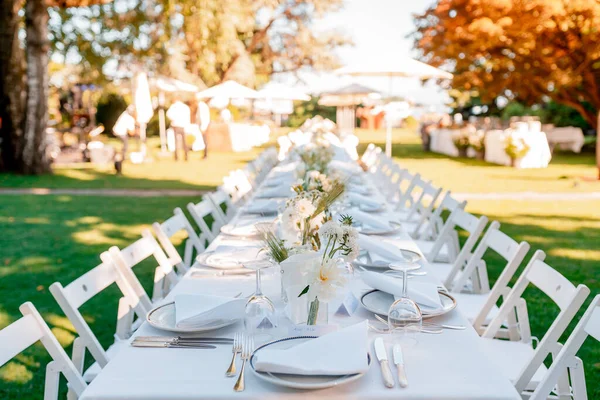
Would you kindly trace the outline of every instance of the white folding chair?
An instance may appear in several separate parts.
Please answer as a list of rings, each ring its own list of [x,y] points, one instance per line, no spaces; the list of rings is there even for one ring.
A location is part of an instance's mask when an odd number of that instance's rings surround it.
[[[474,328],[481,334],[485,327],[498,312],[497,302],[506,296],[510,290],[509,283],[526,255],[530,247],[527,242],[518,243],[507,235],[499,230],[500,224],[496,220],[490,224],[488,229],[465,265],[456,263],[456,269],[452,269],[444,284],[460,304],[461,310],[473,324]],[[484,256],[490,248],[507,263],[490,291],[487,268]],[[513,339],[516,334],[512,319],[508,321],[509,327],[508,332],[503,332]]]
[[[412,205],[407,209],[398,208],[395,213],[400,219],[401,221],[418,223],[421,218],[427,219],[431,217],[433,208],[438,198],[442,191],[442,189],[434,186],[429,182],[425,181],[419,177],[417,177],[414,182],[414,186],[411,192],[411,196],[413,195],[415,188],[420,193]]]
[[[101,256],[103,263],[95,267],[64,287],[57,281],[48,288],[64,313],[74,326],[79,336],[75,340],[73,344],[72,360],[79,373],[82,373],[86,382],[91,382],[114,355],[127,344],[126,339],[132,334],[133,313],[129,311],[133,309],[139,318],[144,319],[148,310],[148,304],[144,305],[135,295],[134,290],[120,274],[109,254],[105,251]],[[85,303],[114,283],[117,284],[123,296],[119,301],[117,316],[117,331],[115,335],[115,342],[106,351],[102,346],[81,314],[79,310]],[[86,350],[90,352],[95,361],[87,370],[83,372]]]
[[[451,288],[453,283],[447,281],[449,276],[456,276],[462,268],[469,260],[476,244],[483,232],[488,222],[487,217],[483,216],[478,218],[460,208],[456,208],[448,217],[442,229],[436,239],[427,251],[421,249],[425,254],[431,268],[432,273]],[[435,261],[444,246],[453,246],[458,237],[458,232],[457,228],[467,232],[468,236],[453,262],[449,263]]]
[[[47,365],[46,370],[44,400],[53,400],[58,399],[60,374],[64,375],[70,388],[77,397],[82,395],[87,386],[82,376],[77,370],[37,310],[32,303],[26,302],[19,307],[23,317],[4,328],[0,332],[0,367],[40,340],[52,359]]]
[[[543,362],[550,355],[557,355],[560,349],[558,340],[583,304],[590,292],[588,287],[581,284],[576,287],[561,274],[544,262],[545,254],[539,249],[534,255],[501,306],[497,314],[489,324],[483,333],[483,349],[489,357],[513,383],[519,393],[534,389],[548,371]],[[530,284],[538,288],[559,307],[560,312],[534,350],[525,299],[521,296]],[[510,341],[495,339],[504,322],[513,312],[517,315],[519,339]]]
[[[170,264],[176,267],[180,275],[186,272],[191,266],[193,262],[194,252],[196,255],[203,252],[206,248],[205,243],[207,239],[203,233],[197,235],[194,229],[182,211],[179,207],[174,209],[174,215],[162,223],[155,222],[153,225],[153,230],[158,240],[168,257]],[[170,239],[180,231],[185,231],[187,234],[185,241],[184,255],[183,260]]]
[[[391,198],[395,205],[396,210],[402,210],[406,211],[411,210],[416,207],[415,202],[419,195],[419,190],[415,191],[418,183],[423,182],[419,173],[413,174],[406,170],[401,176],[397,184],[394,188],[398,192]]]
[[[545,400],[551,398],[560,399],[587,400],[587,395],[583,364],[581,360],[576,355],[579,350],[588,337],[590,336],[600,343],[600,295],[596,295],[585,313],[571,334],[566,342],[555,357],[547,373],[546,373],[529,398],[529,400]],[[556,391],[555,395],[551,397],[552,391]]]
[[[194,221],[208,240],[213,241],[220,232],[220,228],[224,225],[221,216],[211,200],[208,197],[195,204],[191,202],[187,204],[187,208],[191,215]],[[208,223],[213,224],[209,227]]]
[[[220,188],[213,192],[209,193],[206,195],[213,205],[218,215],[221,220],[222,224],[228,223],[234,215],[237,208],[233,203],[231,196],[221,188]]]
[[[109,253],[114,263],[119,271],[124,277],[134,292],[135,297],[142,303],[145,308],[146,312],[150,311],[153,302],[163,299],[173,286],[177,283],[179,279],[174,269],[159,244],[147,228],[142,233],[142,237],[128,246],[122,249],[114,246],[109,249]],[[133,267],[151,256],[158,264],[155,269],[152,300],[151,302],[137,277],[133,271]]]
[[[458,209],[463,210],[465,209],[467,202],[465,201],[460,202],[452,196],[450,191],[447,191],[439,205],[438,205],[430,216],[423,216],[419,222],[406,229],[411,229],[410,235],[414,238],[420,240],[436,240],[438,236],[443,229],[448,220],[444,221],[442,214],[443,212],[447,212],[451,213]],[[455,236],[452,242],[456,248],[457,254],[460,249],[458,245],[458,236]],[[407,224],[403,224],[404,226],[408,226]]]

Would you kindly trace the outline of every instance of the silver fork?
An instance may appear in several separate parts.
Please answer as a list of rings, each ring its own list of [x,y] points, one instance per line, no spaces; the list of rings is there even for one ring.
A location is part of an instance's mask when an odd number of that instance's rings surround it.
[[[242,366],[239,377],[234,386],[234,390],[238,392],[245,390],[245,381],[244,377],[245,369],[246,362],[248,361],[252,354],[254,350],[254,340],[252,336],[248,336],[250,337],[245,337],[244,343],[242,347],[242,355],[241,357],[243,361]]]
[[[238,332],[234,334],[234,340],[232,348],[232,352],[233,354],[231,362],[226,372],[226,376],[230,377],[235,376],[236,372],[236,355],[241,352],[242,348],[243,333]]]

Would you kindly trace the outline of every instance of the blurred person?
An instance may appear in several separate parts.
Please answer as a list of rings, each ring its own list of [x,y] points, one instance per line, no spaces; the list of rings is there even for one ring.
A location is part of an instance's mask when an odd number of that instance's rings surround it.
[[[115,123],[113,127],[113,132],[115,136],[122,140],[123,144],[122,149],[120,162],[122,163],[126,159],[126,155],[128,147],[129,136],[135,134],[135,119],[133,116],[135,109],[133,105],[129,105],[120,115]],[[121,168],[117,168],[118,172]]]
[[[178,152],[180,148],[183,150],[185,162],[188,160],[188,149],[185,137],[185,128],[189,126],[191,117],[190,107],[186,104],[180,101],[176,101],[168,108],[166,115],[170,121],[170,125],[174,132],[175,136],[175,144],[174,159],[178,161]]]
[[[211,119],[209,106],[203,101],[199,101],[198,104],[196,118],[196,123],[198,124],[202,137],[204,144],[204,153],[203,158],[205,159],[207,158],[208,146],[207,136],[206,133]]]

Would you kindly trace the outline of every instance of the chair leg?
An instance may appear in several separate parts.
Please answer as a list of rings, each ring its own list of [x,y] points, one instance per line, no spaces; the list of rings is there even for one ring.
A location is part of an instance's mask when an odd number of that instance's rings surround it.
[[[124,340],[130,337],[133,329],[132,326],[135,312],[125,297],[121,297],[119,301],[116,331],[116,336],[120,339]]]
[[[55,360],[47,364],[46,370],[45,383],[44,396],[44,400],[57,400],[58,398],[59,387],[60,369],[58,364]]]
[[[584,366],[582,360],[575,356],[575,361],[573,365],[569,367],[569,371],[571,379],[573,395],[573,399],[580,400],[588,400],[587,393],[586,384],[584,370]]]
[[[187,239],[185,243],[184,258],[184,262],[183,262],[186,269],[191,267],[192,263],[193,250],[194,250],[192,242],[188,239]]]

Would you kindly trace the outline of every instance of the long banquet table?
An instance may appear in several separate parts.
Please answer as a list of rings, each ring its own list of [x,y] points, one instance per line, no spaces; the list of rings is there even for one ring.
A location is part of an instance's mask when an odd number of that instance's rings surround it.
[[[213,350],[193,349],[159,349],[137,348],[125,345],[91,383],[82,396],[83,400],[141,399],[158,400],[189,399],[300,399],[305,397],[335,399],[454,399],[458,400],[481,399],[521,399],[509,380],[494,366],[481,349],[481,339],[461,312],[459,303],[456,309],[441,317],[436,318],[434,322],[469,326],[464,330],[445,330],[440,334],[418,334],[416,346],[403,348],[409,384],[408,388],[400,389],[397,383],[392,390],[384,386],[378,362],[374,357],[368,372],[360,379],[343,386],[309,392],[284,388],[259,380],[247,367],[245,392],[236,392],[232,389],[236,379],[226,377],[224,373],[231,359],[231,345],[222,345]],[[249,295],[254,291],[255,275],[225,276],[198,275],[192,268],[180,281],[164,301],[169,303],[176,294],[239,292]],[[346,326],[368,319],[373,320],[373,314],[359,306],[351,317],[334,315],[336,307],[333,301],[329,308],[330,314],[329,323]],[[275,301],[279,296],[279,275],[271,274],[263,277],[263,292]],[[403,231],[391,237],[400,246],[419,251],[412,239]],[[241,241],[220,234],[207,250],[216,249],[220,244],[241,245]],[[243,330],[242,322],[209,334],[232,338],[234,333]],[[166,335],[145,322],[133,336]],[[358,293],[369,288],[357,278],[351,283],[353,292]],[[390,358],[393,337],[383,335]],[[279,327],[281,336],[289,336],[283,320]],[[232,222],[249,216],[238,213]],[[372,340],[380,334],[370,332],[368,339]],[[431,274],[419,279],[434,280]],[[424,263],[423,267],[426,271],[430,267]]]

